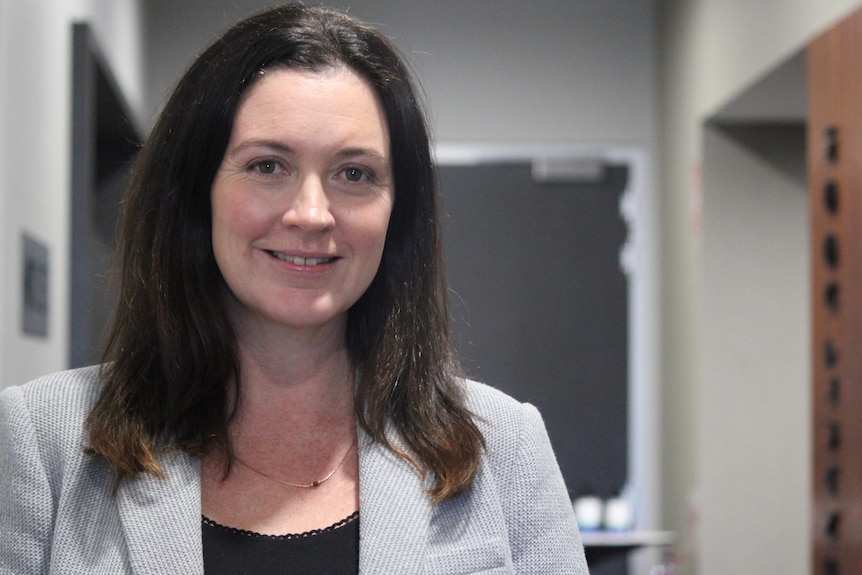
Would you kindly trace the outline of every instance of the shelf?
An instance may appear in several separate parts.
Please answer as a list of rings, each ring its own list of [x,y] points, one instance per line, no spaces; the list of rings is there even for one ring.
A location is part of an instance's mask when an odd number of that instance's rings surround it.
[[[654,546],[667,546],[673,544],[675,538],[672,532],[666,531],[584,531],[580,533],[582,541],[585,547],[631,547]]]
[[[638,548],[647,547],[662,547],[672,545],[675,540],[674,533],[666,531],[586,531],[581,533],[581,538],[584,546],[588,564],[592,566],[607,558],[619,555]]]

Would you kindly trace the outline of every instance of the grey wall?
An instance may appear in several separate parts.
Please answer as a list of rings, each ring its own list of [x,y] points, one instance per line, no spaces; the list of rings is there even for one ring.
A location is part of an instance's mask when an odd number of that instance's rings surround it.
[[[421,0],[336,0],[333,4],[347,7],[352,15],[379,25],[411,62],[427,92],[437,137],[441,141],[637,142],[651,149],[654,138],[655,84],[653,0],[593,0],[589,1],[531,0],[444,0],[432,2]],[[166,93],[195,53],[236,18],[259,10],[270,2],[223,0],[144,0],[147,101],[151,112],[162,102]]]

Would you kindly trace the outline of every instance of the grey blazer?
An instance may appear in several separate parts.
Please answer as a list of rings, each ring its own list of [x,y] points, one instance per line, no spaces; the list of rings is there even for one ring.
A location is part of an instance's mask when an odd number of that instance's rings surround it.
[[[21,387],[8,388],[0,394],[0,574],[195,574],[203,572],[201,534],[199,462],[179,451],[162,459],[166,479],[144,475],[125,483],[112,495],[113,474],[101,460],[84,455],[83,422],[99,390],[95,367],[46,376]],[[417,472],[405,460],[374,442],[359,451],[361,521],[359,571],[363,574],[491,574],[518,573],[588,575],[588,571],[569,498],[538,411],[482,384],[466,382],[470,407],[480,418],[488,447],[471,491],[441,504],[433,505]]]

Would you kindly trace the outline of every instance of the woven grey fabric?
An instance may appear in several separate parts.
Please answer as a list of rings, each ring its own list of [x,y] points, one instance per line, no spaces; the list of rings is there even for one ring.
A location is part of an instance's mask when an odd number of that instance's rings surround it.
[[[51,375],[0,393],[0,574],[202,574],[199,463],[181,452],[163,458],[165,480],[146,475],[125,483],[113,494],[113,474],[100,460],[84,455],[83,423],[99,389],[97,368],[88,368]],[[481,419],[488,448],[471,491],[436,506],[426,495],[427,485],[408,462],[374,442],[359,450],[360,482],[360,574],[421,574],[518,573],[586,575],[588,571],[568,496],[538,410],[479,383],[465,381],[470,407]],[[370,441],[362,433],[361,446]]]

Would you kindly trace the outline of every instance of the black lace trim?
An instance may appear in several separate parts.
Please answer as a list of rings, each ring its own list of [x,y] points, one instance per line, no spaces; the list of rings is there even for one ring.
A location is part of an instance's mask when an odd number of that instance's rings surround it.
[[[249,537],[276,540],[289,540],[302,539],[316,536],[336,530],[345,526],[355,521],[359,518],[359,512],[358,510],[349,516],[325,528],[311,530],[306,532],[294,534],[276,535],[264,534],[248,530],[240,529],[223,525],[202,515],[202,523],[207,526],[217,528],[236,535],[241,535]]]

